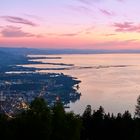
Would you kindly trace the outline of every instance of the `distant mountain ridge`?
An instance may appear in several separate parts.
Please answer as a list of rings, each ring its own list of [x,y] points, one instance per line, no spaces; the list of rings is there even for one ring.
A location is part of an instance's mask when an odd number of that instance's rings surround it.
[[[140,50],[105,50],[101,49],[103,50],[87,49],[57,49],[45,48],[47,49],[43,48],[10,48],[0,47],[0,53],[1,51],[4,52],[9,53],[17,55],[23,55],[25,56],[31,54],[29,55],[34,54],[34,55],[36,54],[42,55],[45,54],[43,55],[47,54],[45,55],[49,54],[47,55],[56,54],[103,54],[118,53],[140,53]]]
[[[26,61],[26,58],[22,55],[13,53],[8,51],[4,51],[0,50],[0,67],[6,67],[10,65],[19,64],[23,61]]]
[[[48,48],[44,49],[40,48],[8,48],[0,47],[0,54],[9,53],[11,54],[9,55],[23,56],[32,55],[36,55],[36,54],[40,55],[44,55],[59,54],[104,54],[119,53],[140,53],[140,50],[102,50],[86,49],[54,49]]]

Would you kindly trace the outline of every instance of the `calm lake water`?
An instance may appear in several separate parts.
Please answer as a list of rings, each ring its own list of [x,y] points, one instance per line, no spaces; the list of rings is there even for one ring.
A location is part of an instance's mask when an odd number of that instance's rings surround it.
[[[90,54],[88,55],[82,54],[80,55],[55,55],[45,56],[46,57],[61,57],[61,59],[42,59],[32,60],[35,61],[47,62],[50,64],[32,65],[25,65],[25,67],[48,68],[66,68],[63,70],[43,70],[39,71],[47,73],[51,72],[62,73],[75,77],[82,81],[80,84],[80,89],[79,89],[82,94],[80,100],[74,103],[70,103],[70,110],[72,110],[76,113],[83,113],[84,109],[85,109],[86,105],[90,104],[93,109],[97,109],[101,105],[103,106],[106,112],[114,113],[123,112],[128,109],[132,113],[134,113],[137,98],[140,94],[140,54]],[[58,64],[59,65],[54,65],[53,63],[73,64],[73,66],[62,65]],[[35,55],[34,57],[40,57],[40,55]],[[41,57],[44,57],[42,54]]]

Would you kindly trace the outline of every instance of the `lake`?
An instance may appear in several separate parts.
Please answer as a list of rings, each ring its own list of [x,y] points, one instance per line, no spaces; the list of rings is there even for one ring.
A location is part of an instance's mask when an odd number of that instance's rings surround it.
[[[74,103],[70,103],[70,109],[76,113],[82,114],[86,106],[87,105],[91,105],[93,109],[97,109],[100,105],[104,107],[106,113],[107,112],[113,113],[115,114],[119,112],[123,113],[125,110],[129,110],[133,115],[135,108],[137,98],[140,94],[140,54],[69,54],[64,55],[33,55],[29,56],[31,61],[37,61],[46,62],[49,64],[42,64],[24,65],[24,67],[46,68],[50,68],[50,70],[42,70],[38,71],[47,73],[51,72],[62,73],[75,77],[82,81],[80,84],[79,92],[80,91],[82,95],[79,101]],[[50,59],[46,58],[46,59],[32,59],[32,57],[54,57],[54,58]],[[55,58],[60,57],[62,59],[55,59]],[[57,70],[51,70],[55,68]]]

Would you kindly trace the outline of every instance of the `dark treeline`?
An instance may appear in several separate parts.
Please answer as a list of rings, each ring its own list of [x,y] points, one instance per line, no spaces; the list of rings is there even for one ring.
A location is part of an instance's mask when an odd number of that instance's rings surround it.
[[[4,114],[0,114],[0,136],[3,140],[8,139],[27,139],[50,140],[104,140],[102,139],[111,140],[140,140],[140,96],[137,101],[135,116],[133,118],[129,112],[130,111],[126,111],[122,114],[118,113],[115,117],[113,114],[105,113],[103,108],[101,107],[97,110],[92,110],[90,105],[87,106],[82,116],[76,115],[71,112],[65,112],[65,111],[61,103],[57,102],[55,106],[51,108],[47,106],[46,102],[40,98],[36,98],[30,105],[29,109],[21,112],[23,113],[17,114],[11,118]]]

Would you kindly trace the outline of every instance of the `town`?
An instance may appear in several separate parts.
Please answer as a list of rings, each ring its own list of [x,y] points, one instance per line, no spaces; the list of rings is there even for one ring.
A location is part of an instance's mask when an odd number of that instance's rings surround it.
[[[57,100],[61,100],[61,101],[65,107],[69,107],[67,105],[71,102],[75,102],[75,101],[80,99],[81,94],[78,92],[79,86],[80,81],[75,78],[61,74],[51,73],[46,74],[40,73],[22,73],[16,74],[12,73],[6,74],[8,73],[4,73],[0,74],[1,79],[0,80],[0,112],[1,112],[9,114],[15,114],[22,111],[22,109],[27,109],[29,104],[32,101],[37,97],[41,97],[45,99],[47,102],[49,106],[53,106],[54,104]]]

